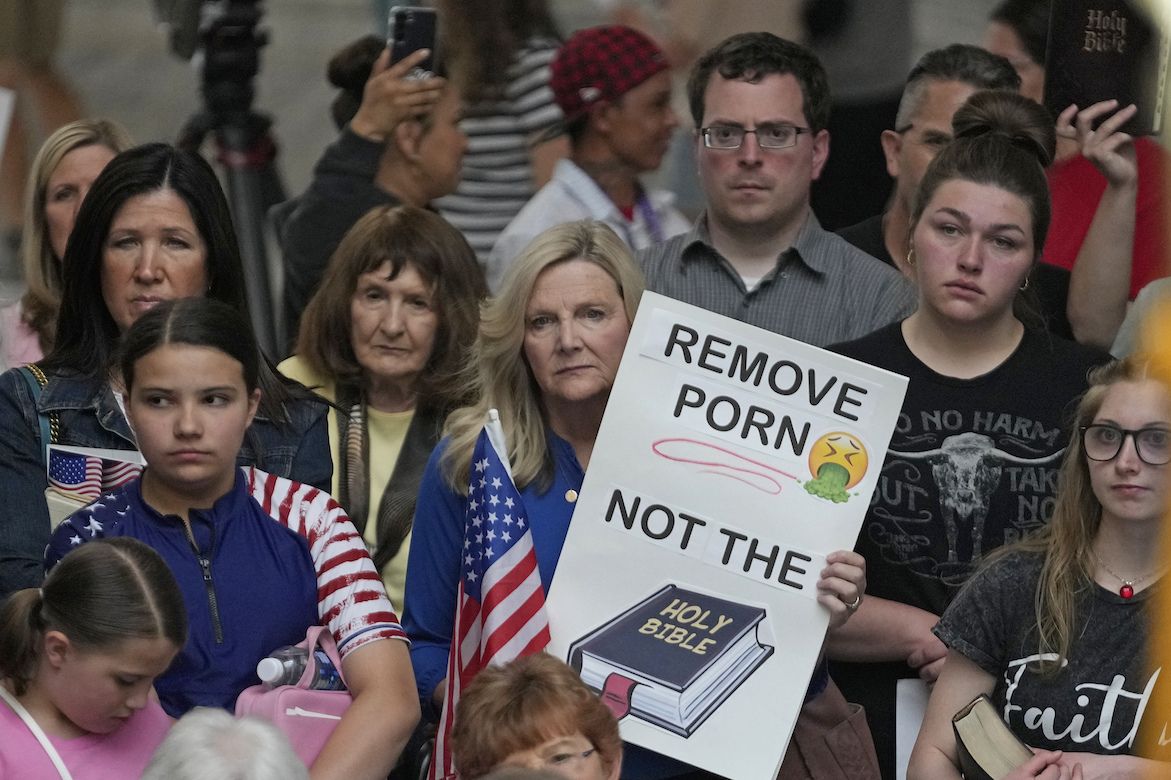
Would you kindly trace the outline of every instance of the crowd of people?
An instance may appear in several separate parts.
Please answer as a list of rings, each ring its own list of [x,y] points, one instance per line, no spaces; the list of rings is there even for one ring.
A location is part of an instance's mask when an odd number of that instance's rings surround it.
[[[21,245],[27,291],[0,320],[0,620],[0,777],[210,777],[415,778],[448,701],[458,698],[449,744],[461,778],[705,779],[716,775],[623,741],[611,709],[564,662],[540,652],[484,671],[450,691],[449,662],[457,637],[472,452],[492,410],[500,418],[511,475],[525,506],[539,583],[550,589],[641,296],[650,290],[907,377],[907,393],[854,549],[829,553],[817,587],[830,626],[777,780],[960,777],[953,715],[981,693],[1034,754],[1009,780],[1156,776],[1171,769],[1163,742],[1137,740],[1168,717],[1147,705],[1163,683],[1147,661],[1171,448],[1171,399],[1138,335],[1144,312],[1164,298],[1162,146],[1121,130],[1136,109],[1111,100],[1052,113],[1043,106],[1046,0],[1004,0],[993,14],[982,47],[958,43],[926,53],[908,73],[893,124],[874,139],[894,184],[883,212],[835,233],[821,227],[810,193],[831,155],[829,78],[813,49],[766,31],[735,32],[691,59],[685,89],[703,209],[691,220],[640,178],[661,166],[680,121],[672,105],[672,43],[652,30],[608,23],[561,38],[543,0],[493,0],[480,18],[463,2],[440,2],[446,74],[418,73],[425,50],[394,63],[378,38],[354,41],[329,62],[338,138],[323,151],[307,190],[273,211],[286,277],[283,305],[297,335],[283,355],[265,355],[254,337],[233,218],[215,173],[201,155],[158,142],[135,146],[114,120],[80,119],[52,131],[28,171]],[[317,625],[333,638],[351,703],[308,768],[272,724],[227,716],[270,652],[299,642]],[[67,480],[55,450],[95,454],[99,496],[58,522],[45,496]],[[907,728],[898,692],[907,679],[932,686],[908,767],[897,760],[896,731]],[[100,466],[111,451],[131,451],[144,466],[117,480]]]

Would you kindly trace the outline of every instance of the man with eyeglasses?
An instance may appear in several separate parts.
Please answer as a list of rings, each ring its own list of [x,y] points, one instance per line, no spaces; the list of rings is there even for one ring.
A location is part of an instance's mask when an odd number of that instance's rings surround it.
[[[998,90],[1019,91],[1021,80],[1008,60],[972,45],[955,44],[926,53],[909,72],[899,105],[894,130],[884,130],[880,136],[888,173],[895,179],[895,186],[885,212],[838,231],[839,235],[861,250],[897,268],[911,279],[912,273],[906,259],[909,251],[909,230],[912,202],[926,168],[944,146],[952,140],[952,116],[969,96],[979,90]]]
[[[821,227],[809,206],[811,184],[819,175],[829,154],[829,92],[825,71],[812,52],[767,32],[733,35],[700,58],[693,69],[688,84],[689,101],[696,126],[696,155],[707,208],[690,231],[639,253],[649,289],[818,346],[859,337],[908,315],[915,306],[915,290],[905,278]]]
[[[652,40],[634,29],[619,25],[607,25],[579,30],[564,43],[551,64],[551,89],[565,117],[561,127],[570,140],[570,157],[559,161],[549,182],[538,191],[499,236],[485,266],[489,288],[495,292],[506,269],[538,234],[556,225],[587,218],[605,222],[633,251],[686,231],[690,224],[675,207],[672,193],[644,188],[638,176],[658,169],[679,121],[671,107],[671,83],[666,56]]]

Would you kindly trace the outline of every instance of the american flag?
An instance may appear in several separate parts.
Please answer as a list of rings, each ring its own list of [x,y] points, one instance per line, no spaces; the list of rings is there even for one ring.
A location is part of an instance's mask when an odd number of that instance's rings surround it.
[[[97,499],[102,491],[102,458],[76,453],[70,453],[51,450],[48,471],[48,476],[51,486],[65,493],[79,497],[88,502]]]
[[[527,516],[512,478],[497,410],[493,409],[474,449],[466,508],[461,579],[457,600],[456,622],[448,664],[446,695],[429,776],[433,780],[457,778],[448,740],[459,695],[480,669],[543,650],[551,639],[544,607],[544,595]]]
[[[120,487],[139,476],[143,469],[142,465],[134,462],[111,459],[102,459],[102,491],[108,491]]]

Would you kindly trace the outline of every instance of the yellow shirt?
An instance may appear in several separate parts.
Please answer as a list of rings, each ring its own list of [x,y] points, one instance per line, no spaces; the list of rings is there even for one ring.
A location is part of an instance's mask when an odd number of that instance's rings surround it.
[[[374,551],[377,538],[378,509],[386,486],[391,477],[414,414],[413,410],[402,412],[385,412],[367,408],[367,423],[369,458],[369,514],[363,536],[369,550]],[[331,402],[336,401],[336,385],[310,369],[303,359],[295,355],[279,364],[278,370],[286,376],[314,389],[317,394]],[[392,603],[401,614],[408,551],[411,538],[409,532],[399,551],[382,569],[380,573]],[[330,449],[334,469],[333,473],[332,494],[339,495],[340,456],[338,441],[339,431],[338,410],[330,409],[328,421]]]

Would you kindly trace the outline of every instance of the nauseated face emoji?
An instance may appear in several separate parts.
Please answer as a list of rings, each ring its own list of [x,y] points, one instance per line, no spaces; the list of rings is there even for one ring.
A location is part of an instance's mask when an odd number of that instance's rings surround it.
[[[811,494],[838,503],[846,502],[850,496],[847,491],[857,485],[863,479],[868,467],[868,453],[862,442],[852,434],[840,431],[827,433],[816,440],[810,450],[808,465],[813,478],[805,483],[804,488]]]

